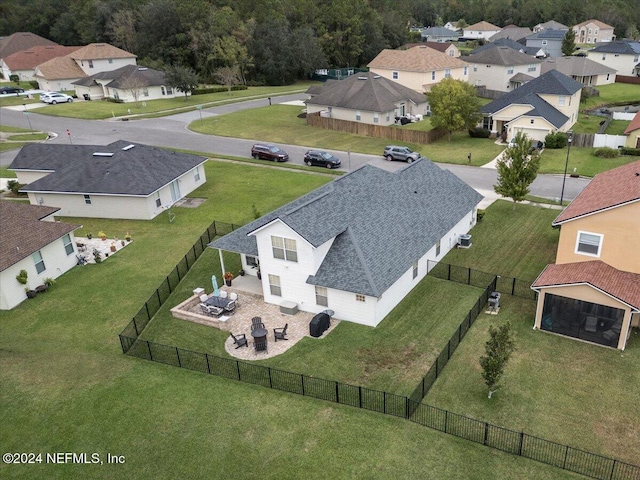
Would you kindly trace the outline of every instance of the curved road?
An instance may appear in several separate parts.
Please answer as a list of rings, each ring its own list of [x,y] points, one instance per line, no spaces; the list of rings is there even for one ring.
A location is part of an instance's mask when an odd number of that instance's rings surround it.
[[[258,99],[158,118],[135,120],[124,122],[117,119],[91,121],[60,117],[53,117],[37,114],[37,109],[33,109],[26,115],[23,111],[7,108],[0,109],[0,120],[2,124],[38,130],[57,133],[57,138],[51,139],[49,143],[62,143],[106,145],[117,140],[127,140],[149,145],[174,148],[248,158],[251,146],[256,141],[199,134],[187,129],[187,125],[202,118],[220,115],[240,110],[262,107],[268,105],[268,99]],[[438,164],[443,168],[447,169],[486,196],[494,196],[493,186],[498,178],[494,169],[447,164]],[[351,171],[364,164],[369,163],[388,170],[396,170],[406,165],[401,162],[386,162],[381,156],[331,151],[342,159],[344,170]],[[562,175],[539,175],[530,188],[532,195],[554,199],[560,197],[562,186]],[[566,177],[564,198],[571,201],[588,183],[590,179]],[[307,147],[282,145],[290,155],[290,162],[300,164]],[[306,98],[303,94],[272,97],[272,103],[281,103]],[[17,152],[0,152],[0,165],[9,165]],[[55,106],[44,106],[40,108],[55,108]],[[269,139],[255,139],[264,141]]]

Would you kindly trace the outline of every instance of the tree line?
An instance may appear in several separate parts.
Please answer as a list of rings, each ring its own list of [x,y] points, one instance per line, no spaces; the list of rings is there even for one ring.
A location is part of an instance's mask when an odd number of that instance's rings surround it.
[[[420,41],[419,34],[411,33],[408,27],[441,25],[447,21],[463,20],[467,24],[485,20],[500,26],[512,24],[531,27],[538,23],[552,19],[571,26],[586,19],[596,18],[615,27],[618,38],[638,35],[640,15],[636,0],[592,0],[585,2],[570,0],[179,0],[13,0],[0,0],[0,37],[19,31],[29,31],[64,45],[82,45],[94,42],[107,42],[137,55],[139,64],[155,68],[180,65],[193,69],[203,82],[214,82],[221,69],[233,68],[241,82],[252,84],[287,84],[304,77],[316,68],[349,67],[365,67],[383,48],[396,48],[408,42]]]

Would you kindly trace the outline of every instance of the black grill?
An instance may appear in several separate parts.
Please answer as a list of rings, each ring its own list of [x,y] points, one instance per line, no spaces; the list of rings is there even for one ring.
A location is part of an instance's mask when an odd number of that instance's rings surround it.
[[[330,316],[324,312],[318,314],[314,316],[309,325],[310,336],[315,337],[319,337],[329,328],[330,322]]]

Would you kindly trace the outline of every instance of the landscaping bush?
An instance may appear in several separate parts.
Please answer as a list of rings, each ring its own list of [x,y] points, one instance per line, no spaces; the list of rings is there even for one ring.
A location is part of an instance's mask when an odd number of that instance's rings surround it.
[[[116,103],[124,103],[124,100],[119,98],[117,99],[109,97],[104,98],[102,99],[105,100],[109,102]]]
[[[220,87],[215,87],[197,88],[192,91],[192,95],[197,95],[213,93],[217,93],[229,91],[227,87],[222,86]],[[236,85],[231,87],[231,91],[246,90],[248,87],[245,85]]]
[[[470,129],[468,130],[469,134],[470,137],[475,138],[487,138],[491,135],[491,131],[487,129],[480,127],[475,127],[474,129]]]
[[[622,147],[621,147],[619,152],[621,156],[622,155],[635,156],[640,156],[640,148]]]
[[[545,138],[545,144],[546,148],[553,149],[557,149],[564,148],[567,144],[567,134],[560,132],[556,132],[558,133],[554,133],[548,134]]]
[[[14,83],[19,84],[19,75],[15,74],[11,74],[9,77],[9,80]]]
[[[33,80],[28,82],[30,86],[34,89],[38,89],[39,87],[39,85],[37,81]]]
[[[14,195],[19,196],[26,196],[26,194],[24,193],[19,193],[19,189],[26,185],[26,184],[19,183],[17,180],[10,180],[6,183],[8,188]]]
[[[596,149],[594,153],[596,157],[605,158],[614,158],[618,156],[619,154],[618,150],[608,147],[603,147]]]

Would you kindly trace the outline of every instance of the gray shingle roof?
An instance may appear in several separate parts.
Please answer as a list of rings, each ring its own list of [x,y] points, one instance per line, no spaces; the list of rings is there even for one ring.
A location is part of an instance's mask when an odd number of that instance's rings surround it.
[[[527,40],[541,39],[545,39],[549,40],[551,39],[555,40],[559,39],[562,40],[566,34],[568,30],[560,29],[546,29],[539,32],[533,34],[526,37]]]
[[[105,85],[112,88],[127,88],[127,83],[130,79],[135,80],[136,86],[156,86],[165,85],[165,74],[160,71],[136,65],[127,65],[114,70],[100,72],[71,83],[75,85],[86,86],[96,85],[96,80],[112,80]]]
[[[489,43],[487,43],[475,49],[470,53],[473,55],[491,49],[495,48],[499,46],[508,47],[513,49],[517,51],[524,51],[525,47],[524,44],[512,39],[508,38],[501,38]]]
[[[477,53],[469,55],[465,60],[470,63],[498,65],[504,66],[519,65],[524,65],[536,63],[541,63],[541,60],[534,58],[529,55],[520,52],[512,48],[505,46],[496,46],[496,47],[483,50]]]
[[[510,39],[518,41],[532,34],[532,30],[527,27],[519,27],[516,26],[512,27],[505,27],[499,32],[490,37],[489,40],[490,42],[494,42],[500,39]]]
[[[566,56],[547,59],[543,62],[541,68],[541,73],[545,73],[550,70],[554,69],[568,76],[587,76],[604,74],[609,73],[616,73],[616,70],[607,66],[584,57],[572,56]]]
[[[417,104],[426,102],[425,95],[386,78],[368,72],[363,74],[352,75],[346,79],[325,83],[320,93],[312,99],[306,100],[308,104],[322,105],[374,112],[383,112],[393,110],[397,102],[410,100]]]
[[[257,256],[256,239],[249,233],[277,219],[285,223],[315,247],[335,238],[317,273],[308,278],[307,283],[377,297],[385,291],[441,238],[478,204],[482,196],[450,172],[442,169],[427,159],[422,159],[397,172],[390,172],[368,165],[319,188],[208,245],[212,247]]]
[[[85,194],[108,194],[138,196],[148,196],[190,170],[205,162],[206,158],[194,155],[175,152],[121,140],[106,146],[79,145],[35,144],[25,145],[9,167],[13,170],[36,170],[54,172],[20,189],[27,192],[59,192]],[[113,156],[93,156],[97,152],[103,153],[110,152]],[[123,150],[127,145],[135,145],[131,149]]]
[[[627,40],[621,40],[623,41],[604,42],[600,43],[594,48],[589,51],[592,52],[613,53],[622,54],[626,54],[635,55],[640,54],[640,42]]]

